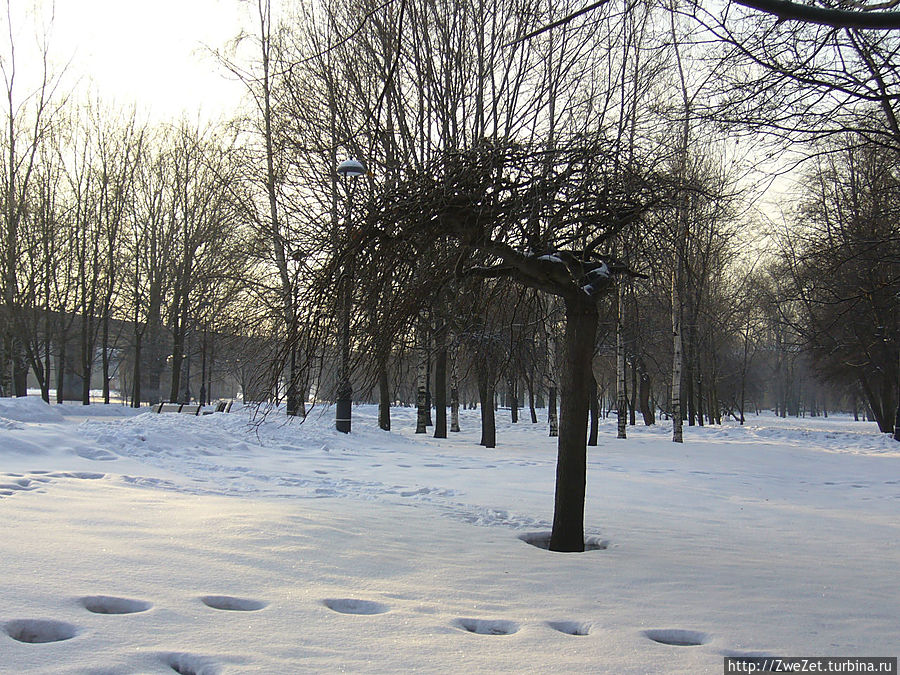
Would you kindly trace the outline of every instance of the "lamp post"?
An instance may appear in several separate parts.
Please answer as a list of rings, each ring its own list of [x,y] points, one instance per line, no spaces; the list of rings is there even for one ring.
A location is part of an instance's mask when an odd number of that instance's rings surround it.
[[[340,342],[341,359],[340,370],[340,378],[337,391],[335,427],[337,431],[347,433],[351,432],[352,400],[352,387],[350,375],[350,323],[353,263],[348,249],[339,282],[341,313]],[[365,173],[365,167],[354,158],[341,162],[335,171],[343,179],[347,201],[345,226],[349,236],[352,201],[351,182]]]

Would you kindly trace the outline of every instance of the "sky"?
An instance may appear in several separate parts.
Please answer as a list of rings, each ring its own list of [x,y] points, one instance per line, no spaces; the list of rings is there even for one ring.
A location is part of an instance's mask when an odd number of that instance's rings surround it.
[[[243,86],[227,77],[207,48],[221,49],[236,36],[249,17],[248,4],[237,0],[57,0],[50,38],[50,49],[56,64],[68,63],[62,89],[83,92],[93,89],[109,104],[126,107],[134,104],[153,120],[164,121],[185,115],[210,119],[229,114],[239,105]],[[34,23],[18,19],[19,42],[34,44]],[[43,15],[45,22],[52,3],[44,1]]]

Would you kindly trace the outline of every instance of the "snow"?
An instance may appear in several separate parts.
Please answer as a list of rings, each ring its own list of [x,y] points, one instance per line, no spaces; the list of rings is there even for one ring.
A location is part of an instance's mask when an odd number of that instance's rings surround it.
[[[303,425],[274,414],[251,424],[248,411],[201,416],[124,412],[111,416],[107,407],[48,406],[32,398],[0,402],[0,671],[39,673],[568,672],[635,673],[721,673],[723,655],[895,655],[900,614],[900,447],[872,425],[843,418],[805,419],[752,418],[746,427],[686,428],[684,445],[671,444],[669,427],[629,427],[629,440],[617,440],[614,418],[602,421],[600,447],[589,449],[586,533],[595,550],[563,555],[540,548],[552,517],[556,446],[543,425],[499,421],[497,449],[480,448],[477,412],[462,412],[463,432],[443,441],[414,434],[414,409],[393,409],[394,433],[377,430],[377,410],[365,406],[354,409],[354,431],[349,437],[333,431],[333,411],[318,409]]]
[[[598,266],[591,270],[587,272],[586,276],[590,278],[591,277],[599,277],[604,279],[609,278],[610,274],[608,266],[606,263],[601,261]]]

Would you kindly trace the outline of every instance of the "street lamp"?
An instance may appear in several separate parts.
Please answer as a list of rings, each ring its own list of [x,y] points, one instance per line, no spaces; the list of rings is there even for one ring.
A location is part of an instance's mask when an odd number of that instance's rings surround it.
[[[337,391],[335,427],[337,431],[347,433],[351,432],[352,400],[352,387],[350,375],[350,322],[353,267],[352,260],[348,249],[341,275],[339,279],[341,304],[341,328],[340,337],[341,359],[340,379]],[[365,167],[356,159],[348,159],[338,165],[336,172],[343,179],[347,198],[346,227],[349,235],[352,200],[351,181],[365,174]]]

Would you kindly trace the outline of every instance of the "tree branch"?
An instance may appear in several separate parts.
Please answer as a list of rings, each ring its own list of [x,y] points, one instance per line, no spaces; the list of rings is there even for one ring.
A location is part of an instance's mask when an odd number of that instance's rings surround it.
[[[830,26],[838,28],[850,28],[880,30],[895,30],[900,29],[900,12],[875,12],[832,9],[800,4],[786,0],[734,0],[737,4],[779,17],[782,21],[793,20]]]

